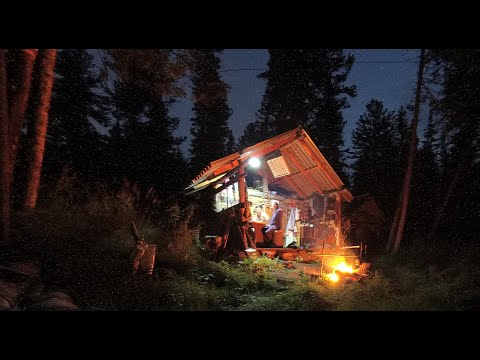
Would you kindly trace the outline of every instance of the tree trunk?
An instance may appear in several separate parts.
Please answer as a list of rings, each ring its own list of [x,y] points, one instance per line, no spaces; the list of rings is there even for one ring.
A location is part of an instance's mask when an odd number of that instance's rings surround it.
[[[9,123],[8,108],[7,85],[7,75],[5,49],[0,49],[0,242],[6,244],[9,240],[10,218],[10,188],[8,185],[8,179],[9,159],[10,161],[9,152],[8,129]]]
[[[9,118],[10,122],[9,131],[9,141],[10,157],[8,173],[8,187],[13,182],[14,170],[18,149],[18,145],[22,129],[31,86],[34,63],[39,49],[18,49],[15,58],[15,69],[17,74],[14,80],[16,85],[9,97],[10,102],[9,107]]]
[[[431,245],[432,249],[435,245],[435,235],[440,225],[440,221],[443,219],[445,212],[447,206],[452,197],[457,186],[457,183],[460,177],[460,176],[464,169],[467,162],[464,157],[459,163],[455,172],[454,176],[451,181],[447,192],[441,206],[438,210],[429,235],[427,240],[427,244]]]
[[[392,222],[390,231],[386,247],[386,252],[388,253],[391,251],[394,241],[398,226],[400,215],[402,199],[403,199],[403,193],[400,193],[400,196],[398,202],[397,208],[394,215]]]
[[[415,104],[414,113],[411,126],[411,130],[409,154],[405,176],[402,191],[402,200],[400,204],[401,208],[399,222],[394,245],[393,251],[395,254],[398,250],[403,237],[403,236],[407,213],[413,168],[417,144],[417,127],[419,118],[419,114],[421,98],[421,92],[423,75],[425,64],[425,49],[422,49],[421,52],[417,83]]]
[[[33,209],[36,205],[40,181],[48,122],[48,115],[54,77],[54,69],[57,51],[54,49],[43,49],[41,53],[38,102],[34,111],[33,143],[29,167],[27,174],[27,189],[25,199],[25,210]]]

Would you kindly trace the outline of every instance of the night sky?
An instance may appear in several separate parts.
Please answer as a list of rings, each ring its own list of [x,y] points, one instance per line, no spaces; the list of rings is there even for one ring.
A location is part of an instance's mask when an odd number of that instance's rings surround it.
[[[397,110],[400,106],[411,102],[414,98],[418,62],[419,50],[397,49],[345,49],[345,53],[351,53],[355,55],[355,62],[348,78],[347,85],[353,84],[357,85],[357,96],[349,101],[351,108],[344,110],[344,117],[347,122],[344,133],[345,145],[350,146],[351,133],[359,116],[365,112],[365,105],[373,98],[380,99],[389,110]],[[264,79],[258,79],[257,75],[264,70],[227,71],[238,69],[266,69],[268,58],[268,51],[264,49],[225,49],[221,56],[222,64],[222,76],[225,82],[231,86],[229,98],[233,113],[230,119],[230,123],[234,136],[238,139],[242,134],[246,125],[255,120],[255,115],[260,106],[266,85]],[[171,115],[179,117],[182,121],[176,134],[189,137],[182,149],[187,153],[189,148],[190,132],[190,121],[192,105],[188,97],[171,106]],[[423,127],[424,115],[421,120],[419,136]]]

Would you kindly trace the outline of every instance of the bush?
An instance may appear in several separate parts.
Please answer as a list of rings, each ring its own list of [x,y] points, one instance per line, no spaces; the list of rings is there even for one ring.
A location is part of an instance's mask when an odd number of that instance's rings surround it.
[[[97,307],[111,309],[127,308],[126,302],[133,301],[137,296],[138,289],[128,283],[131,272],[131,255],[136,243],[131,232],[131,221],[134,220],[140,232],[148,243],[157,243],[159,258],[168,258],[180,268],[184,267],[180,260],[184,261],[189,257],[192,243],[187,226],[190,209],[182,210],[186,215],[170,222],[166,218],[172,214],[168,210],[155,224],[152,219],[138,210],[136,196],[129,193],[130,189],[113,193],[100,188],[91,191],[89,196],[72,201],[72,196],[64,189],[54,197],[50,197],[51,202],[42,204],[35,210],[25,214],[15,214],[13,221],[12,237],[17,245],[16,252],[24,256],[39,259],[43,266],[42,278],[45,282],[61,286],[71,293],[78,305],[82,307]]]

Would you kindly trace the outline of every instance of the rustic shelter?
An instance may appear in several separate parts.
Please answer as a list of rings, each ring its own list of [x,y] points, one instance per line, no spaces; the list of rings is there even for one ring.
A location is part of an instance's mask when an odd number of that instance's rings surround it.
[[[277,249],[294,247],[311,248],[325,247],[338,248],[344,246],[342,204],[352,201],[352,195],[309,136],[302,126],[261,142],[225,157],[211,162],[202,172],[195,177],[186,189],[186,194],[195,194],[201,191],[207,191],[215,200],[215,210],[217,214],[216,229],[205,229],[214,243],[222,250],[228,249],[241,251],[251,248],[262,248],[264,243],[261,228],[265,226],[265,221],[255,221],[254,213],[259,210],[271,217],[274,202],[278,202],[283,214],[281,227],[274,232],[273,243]]]

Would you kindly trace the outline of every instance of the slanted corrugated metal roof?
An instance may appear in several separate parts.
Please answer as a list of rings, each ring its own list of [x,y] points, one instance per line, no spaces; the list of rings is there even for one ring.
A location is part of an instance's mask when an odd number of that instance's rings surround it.
[[[343,190],[341,194],[345,201],[351,201],[352,196],[328,162],[303,128],[300,127],[256,144],[241,151],[212,162],[199,174],[195,178],[187,189],[191,191],[199,190],[207,187],[207,183],[223,174],[232,173],[241,163],[246,164],[251,157],[261,158],[279,150],[287,165],[291,174],[276,179],[267,165],[266,167],[268,174],[268,183],[273,186],[281,188],[302,198],[307,198],[316,192]]]

